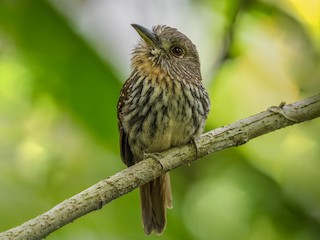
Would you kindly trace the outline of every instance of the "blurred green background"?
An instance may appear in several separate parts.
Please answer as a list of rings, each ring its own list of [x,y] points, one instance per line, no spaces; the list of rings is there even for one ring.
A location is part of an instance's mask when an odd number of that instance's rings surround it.
[[[157,24],[165,24],[176,27],[192,39],[199,49],[204,81],[210,94],[212,105],[206,131],[249,116],[284,101],[289,103],[317,93],[320,89],[320,2],[316,0],[245,1],[217,0],[188,1],[176,0],[150,1],[144,0],[130,1],[74,0],[70,1],[2,0],[0,4],[0,232],[15,226],[48,210],[58,203],[124,168],[119,156],[116,105],[120,88],[129,73],[130,50],[139,38],[129,23],[138,23],[147,27]],[[151,235],[148,239],[284,240],[320,240],[320,123],[317,119],[263,136],[240,147],[221,152],[171,172],[174,201],[174,209],[168,211],[168,223],[166,231],[161,237]],[[104,206],[102,210],[87,215],[51,234],[48,239],[145,239],[141,225],[138,191],[136,190]]]

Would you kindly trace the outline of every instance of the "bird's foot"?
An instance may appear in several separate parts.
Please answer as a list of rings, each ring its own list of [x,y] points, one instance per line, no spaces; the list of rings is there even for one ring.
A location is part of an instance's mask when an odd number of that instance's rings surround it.
[[[144,159],[150,158],[155,160],[161,167],[163,170],[164,168],[160,160],[159,160],[162,156],[162,154],[157,152],[151,153],[144,152]]]
[[[193,138],[191,141],[192,144],[194,145],[196,153],[196,158],[199,158],[200,156],[200,150],[198,146],[197,139],[198,138]]]

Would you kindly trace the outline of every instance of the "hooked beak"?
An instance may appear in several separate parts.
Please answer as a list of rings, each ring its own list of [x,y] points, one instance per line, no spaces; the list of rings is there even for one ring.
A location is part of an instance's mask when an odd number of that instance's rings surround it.
[[[159,45],[159,41],[158,37],[155,33],[148,29],[140,25],[136,24],[131,24],[133,28],[134,28],[144,41],[152,47],[157,47]]]

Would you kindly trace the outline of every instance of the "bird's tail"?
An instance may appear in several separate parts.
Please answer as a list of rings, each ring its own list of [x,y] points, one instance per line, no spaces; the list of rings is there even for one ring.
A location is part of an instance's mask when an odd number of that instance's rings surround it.
[[[158,178],[140,187],[140,197],[142,213],[142,220],[144,228],[144,232],[148,235],[154,231],[156,234],[161,234],[165,228],[166,224],[166,208],[172,208],[172,198],[170,178],[169,173],[166,173]]]

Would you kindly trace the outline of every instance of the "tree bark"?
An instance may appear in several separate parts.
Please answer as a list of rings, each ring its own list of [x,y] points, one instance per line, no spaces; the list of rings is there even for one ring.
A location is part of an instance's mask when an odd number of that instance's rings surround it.
[[[241,145],[258,136],[298,123],[310,120],[320,116],[320,94],[288,105],[282,103],[276,107],[271,107],[262,112],[250,117],[216,129],[201,135],[195,142],[179,147],[173,148],[161,153],[147,154],[146,159],[99,182],[76,195],[60,203],[48,211],[16,227],[0,233],[0,239],[41,239],[65,225],[90,212],[100,209],[106,204],[119,197],[173,169],[196,160],[204,156],[229,148]]]

